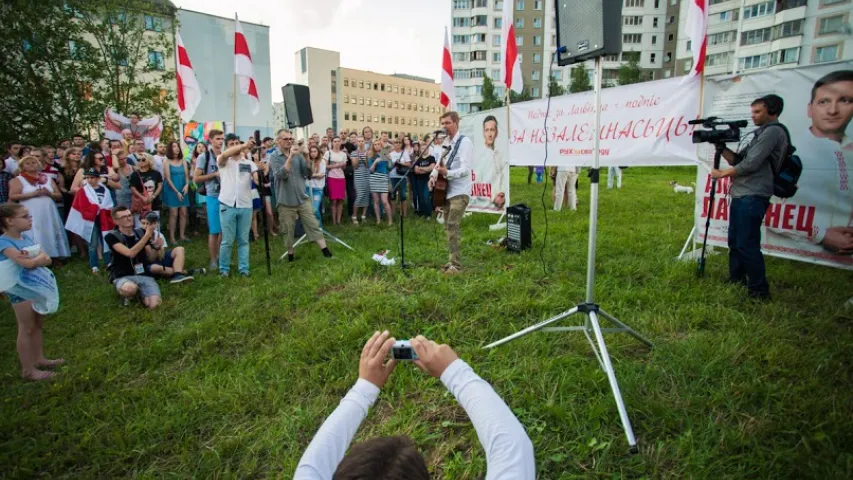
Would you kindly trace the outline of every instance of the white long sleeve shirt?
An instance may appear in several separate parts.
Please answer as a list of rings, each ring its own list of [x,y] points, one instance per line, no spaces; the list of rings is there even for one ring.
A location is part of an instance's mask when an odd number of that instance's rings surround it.
[[[473,183],[471,174],[473,162],[473,144],[469,137],[465,137],[458,131],[452,139],[445,139],[444,146],[451,146],[450,154],[446,157],[447,175],[448,182],[447,199],[451,199],[458,196],[463,195],[471,196]],[[437,169],[432,172],[431,176],[435,178],[438,174]],[[459,146],[454,157],[453,150],[458,142]],[[437,164],[440,158],[436,158]]]
[[[441,380],[467,413],[477,433],[478,438],[486,453],[487,465],[486,480],[535,480],[535,458],[532,444],[523,427],[508,407],[487,382],[480,378],[467,363],[457,358],[442,374]],[[330,480],[343,457],[358,428],[379,394],[379,389],[368,381],[359,379],[332,414],[328,417],[311,442],[300,460],[294,475],[294,480]]]

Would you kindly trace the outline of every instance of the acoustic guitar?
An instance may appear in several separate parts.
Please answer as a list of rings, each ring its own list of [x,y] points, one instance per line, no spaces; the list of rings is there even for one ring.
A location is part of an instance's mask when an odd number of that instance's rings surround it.
[[[447,195],[448,181],[445,175],[439,173],[436,178],[432,189],[433,197],[433,206],[437,208],[444,206],[447,200]],[[445,161],[451,150],[447,148],[442,155],[436,168],[446,166]]]

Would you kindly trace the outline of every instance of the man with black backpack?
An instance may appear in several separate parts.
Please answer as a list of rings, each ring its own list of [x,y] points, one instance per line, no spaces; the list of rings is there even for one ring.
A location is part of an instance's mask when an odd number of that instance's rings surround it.
[[[735,153],[723,145],[717,145],[726,160],[732,167],[720,170],[713,170],[711,174],[713,178],[731,177],[728,242],[729,252],[729,275],[728,282],[745,285],[751,298],[763,301],[770,300],[769,284],[766,279],[764,259],[761,250],[761,235],[763,220],[774,192],[775,174],[781,167],[783,159],[787,154],[790,143],[787,129],[777,121],[784,108],[783,98],[770,94],[755,100],[751,105],[751,116],[756,128],[753,139],[743,151]]]
[[[222,229],[221,229],[219,201],[220,180],[217,162],[217,158],[222,152],[224,137],[224,132],[213,129],[208,133],[209,147],[205,153],[197,159],[197,163],[193,177],[196,184],[199,188],[199,193],[205,196],[207,219],[209,234],[208,244],[210,257],[210,271],[219,271],[219,255]]]

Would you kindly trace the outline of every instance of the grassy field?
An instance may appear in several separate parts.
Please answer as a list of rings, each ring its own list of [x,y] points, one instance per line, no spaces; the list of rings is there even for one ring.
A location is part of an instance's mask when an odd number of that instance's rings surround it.
[[[46,352],[69,360],[56,380],[39,384],[21,382],[15,349],[16,324],[9,304],[0,309],[0,392],[0,476],[289,478],[312,435],[356,379],[360,348],[374,330],[388,328],[398,339],[421,334],[451,345],[501,394],[526,428],[536,449],[538,478],[853,478],[853,312],[840,307],[853,293],[852,273],[777,259],[767,261],[774,302],[754,305],[741,290],[722,284],[728,265],[724,254],[709,258],[707,278],[696,280],[694,264],[673,261],[691,228],[693,196],[674,194],[667,181],[692,182],[694,169],[626,169],[623,190],[602,190],[596,293],[603,307],[653,340],[657,347],[649,349],[625,335],[608,336],[608,344],[641,451],[630,456],[609,386],[582,334],[538,333],[486,352],[481,346],[566,309],[584,298],[589,181],[582,177],[580,212],[548,212],[548,242],[539,259],[545,231],[539,186],[526,184],[526,169],[513,169],[513,200],[533,206],[535,248],[517,256],[493,249],[484,243],[500,235],[486,228],[496,217],[476,214],[463,222],[464,273],[448,279],[437,270],[447,259],[442,228],[424,220],[407,220],[407,259],[414,264],[408,277],[398,268],[381,267],[369,258],[380,247],[399,252],[396,227],[346,226],[330,229],[358,249],[354,254],[332,244],[336,259],[326,261],[315,246],[300,247],[294,264],[275,262],[284,250],[279,238],[273,244],[273,276],[264,272],[262,243],[253,243],[251,279],[204,277],[184,286],[163,285],[164,305],[153,313],[138,307],[122,309],[110,286],[78,261],[57,271],[63,302],[60,312],[46,320]],[[435,478],[473,479],[485,472],[484,453],[464,412],[441,384],[410,365],[399,365],[359,432],[356,442],[377,435],[411,435],[426,457]],[[188,249],[195,266],[207,265],[206,242],[198,236]]]

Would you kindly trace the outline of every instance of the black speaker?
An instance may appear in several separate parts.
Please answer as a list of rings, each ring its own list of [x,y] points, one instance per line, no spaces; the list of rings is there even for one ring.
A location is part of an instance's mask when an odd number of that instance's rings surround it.
[[[621,13],[623,0],[555,0],[557,28],[557,41],[559,47],[565,47],[566,51],[559,54],[557,61],[560,66],[568,65],[606,55],[620,54],[622,47],[621,29],[622,17]]]
[[[518,253],[524,250],[528,249],[532,246],[531,229],[531,209],[522,203],[508,207],[506,211],[507,227],[507,249],[511,252]]]
[[[310,92],[308,86],[296,84],[286,84],[282,89],[287,124],[288,128],[301,127],[309,125],[313,123],[313,117],[310,102]]]

